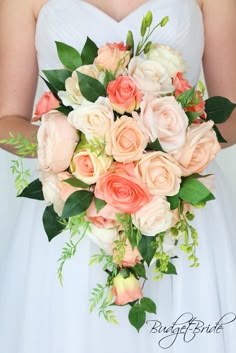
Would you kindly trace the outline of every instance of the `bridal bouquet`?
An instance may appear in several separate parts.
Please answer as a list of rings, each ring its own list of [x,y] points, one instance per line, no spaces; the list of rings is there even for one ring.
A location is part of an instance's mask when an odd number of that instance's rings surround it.
[[[82,238],[87,236],[99,246],[100,252],[92,256],[90,264],[99,263],[107,274],[107,282],[99,285],[91,292],[90,309],[98,308],[98,312],[110,322],[117,322],[114,313],[110,308],[115,305],[130,305],[129,321],[138,330],[144,325],[147,312],[156,313],[156,304],[152,299],[144,296],[148,267],[152,266],[154,279],[160,279],[165,275],[177,273],[174,264],[179,248],[187,254],[191,266],[199,266],[196,254],[198,239],[197,230],[190,224],[194,217],[194,208],[203,208],[207,202],[214,199],[212,191],[212,175],[201,174],[220,149],[220,144],[223,140],[215,124],[225,121],[233,109],[233,104],[223,97],[214,97],[204,101],[202,84],[192,87],[185,76],[187,68],[180,53],[169,47],[152,42],[150,38],[155,28],[166,25],[168,17],[164,18],[152,28],[152,13],[148,11],[141,24],[139,42],[135,45],[132,32],[128,31],[126,43],[108,43],[100,48],[88,37],[81,53],[63,42],[56,42],[58,55],[64,68],[44,71],[44,80],[50,91],[43,94],[36,107],[34,121],[40,120],[38,139],[39,178],[28,185],[20,195],[46,201],[47,205],[43,215],[44,227],[50,241],[64,230],[69,230],[69,238],[63,250],[59,263],[58,275],[62,282],[62,270],[66,261],[74,255]]]

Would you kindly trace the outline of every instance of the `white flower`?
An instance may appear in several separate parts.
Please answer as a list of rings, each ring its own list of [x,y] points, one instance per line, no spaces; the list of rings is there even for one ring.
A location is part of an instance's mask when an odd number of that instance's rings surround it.
[[[112,246],[114,241],[117,237],[118,236],[118,232],[117,228],[107,229],[99,228],[94,225],[91,223],[89,227],[89,230],[86,234],[94,243],[104,250],[107,254],[112,255],[113,250]]]
[[[128,66],[128,71],[129,75],[133,80],[136,85],[142,93],[146,93],[150,94],[155,95],[165,94],[173,92],[174,88],[172,85],[172,81],[170,77],[166,67],[157,61],[144,59],[140,57],[133,57],[130,62]]]
[[[170,209],[170,205],[165,199],[158,196],[155,196],[151,201],[144,206],[132,216],[132,221],[135,226],[140,230],[143,235],[154,236],[159,233],[168,230],[172,225],[172,219],[173,215]]]
[[[146,55],[147,59],[153,60],[157,62],[166,67],[167,70],[170,77],[172,77],[172,78],[179,72],[184,73],[187,69],[187,67],[185,63],[181,54],[177,51],[169,47],[164,45],[160,45],[156,44],[155,46],[154,44]]]

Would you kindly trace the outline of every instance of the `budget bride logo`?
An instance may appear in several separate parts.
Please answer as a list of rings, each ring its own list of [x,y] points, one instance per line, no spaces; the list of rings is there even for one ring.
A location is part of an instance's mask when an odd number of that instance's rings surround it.
[[[149,320],[145,321],[151,335],[156,335],[159,348],[167,349],[173,346],[178,340],[182,340],[185,343],[189,343],[198,338],[198,336],[203,335],[211,336],[214,335],[222,335],[224,330],[227,330],[227,326],[231,325],[236,323],[236,314],[232,312],[229,312],[219,317],[216,322],[212,323],[207,323],[193,314],[189,312],[185,312],[178,317],[171,325],[166,324],[156,319]]]

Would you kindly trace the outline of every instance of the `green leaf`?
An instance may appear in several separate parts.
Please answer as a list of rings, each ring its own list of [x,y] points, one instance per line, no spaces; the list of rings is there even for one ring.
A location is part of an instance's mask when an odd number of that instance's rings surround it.
[[[171,211],[172,210],[173,210],[177,208],[178,208],[179,200],[179,194],[177,194],[173,196],[169,196],[168,195],[167,200],[170,204]]]
[[[74,48],[64,43],[56,41],[56,44],[58,56],[61,62],[65,67],[66,68],[72,71],[76,70],[76,69],[82,65],[82,60],[80,55],[78,51]]]
[[[139,331],[142,326],[144,325],[146,318],[146,314],[144,310],[140,304],[137,304],[133,305],[129,312],[129,313],[128,317],[131,324],[133,326]]]
[[[107,202],[98,198],[94,197],[94,201],[97,212],[98,214],[100,210],[105,207],[107,203],[105,203]]]
[[[137,279],[141,277],[147,279],[146,275],[146,271],[145,266],[141,263],[137,263],[136,265],[130,268],[130,272],[134,274]]]
[[[162,273],[167,274],[172,274],[177,275],[177,272],[175,266],[170,262],[169,261],[167,265],[167,269],[166,271],[162,271]],[[158,267],[160,267],[160,262],[158,259],[156,262],[156,267],[160,268]]]
[[[104,86],[97,80],[87,75],[81,73],[77,71],[78,78],[79,82],[79,87],[82,94],[88,101],[94,102],[101,96],[106,96],[106,91]]]
[[[66,228],[66,222],[64,223],[61,222],[61,218],[58,215],[54,210],[53,205],[51,205],[47,207],[46,208],[43,215],[43,223],[45,231],[47,235],[49,241],[50,241],[59,234]]]
[[[148,265],[149,266],[152,260],[156,250],[156,247],[154,246],[155,242],[155,236],[146,236],[142,235],[142,237],[138,245],[138,249],[141,255]]]
[[[108,83],[111,81],[115,80],[115,76],[109,71],[106,71],[104,79],[104,85],[107,90]]]
[[[39,77],[42,78],[45,83],[49,89],[60,102],[60,98],[57,94],[58,90],[49,82],[42,76]]]
[[[193,85],[193,87],[188,90],[187,90],[183,92],[179,95],[178,95],[176,99],[177,99],[177,101],[181,103],[182,107],[184,108],[184,107],[189,105],[193,99],[195,92],[195,88]]]
[[[89,191],[81,190],[79,190],[70,195],[66,201],[63,210],[62,214],[62,218],[66,218],[74,216],[80,214],[85,211],[87,210],[91,203],[93,198],[93,193]]]
[[[179,196],[181,199],[194,205],[204,201],[204,202],[207,201],[215,199],[214,195],[198,180],[193,178],[188,178],[183,181],[179,192]]]
[[[199,112],[195,112],[187,111],[186,114],[188,118],[189,121],[189,125],[191,125],[195,119],[199,117],[200,113]]]
[[[149,150],[160,151],[165,152],[162,147],[160,143],[158,138],[153,142],[148,143],[147,148]]]
[[[87,38],[85,44],[82,50],[81,54],[83,65],[93,64],[95,57],[97,56],[98,48],[94,42],[88,37]]]
[[[54,109],[60,112],[66,116],[68,116],[71,111],[73,111],[73,108],[72,108],[68,106],[69,107],[61,106],[57,108]]]
[[[64,91],[65,89],[65,80],[69,77],[71,76],[71,71],[64,69],[60,69],[56,70],[43,70],[43,72],[51,85],[58,91]]]
[[[215,125],[213,125],[213,128],[215,132],[219,143],[227,143],[227,139],[226,141],[223,136],[221,134],[217,126]]]
[[[236,105],[226,98],[220,96],[216,96],[214,97],[208,98],[205,103],[205,110],[207,114],[207,116],[206,120],[212,120],[217,124],[219,124],[225,122],[229,117],[236,106]]]
[[[156,305],[150,298],[144,297],[140,300],[141,307],[147,312],[156,314]]]
[[[40,180],[38,179],[36,179],[27,186],[18,196],[19,197],[23,197],[38,200],[44,200],[44,198],[42,190],[42,184]]]
[[[89,185],[80,180],[76,178],[71,178],[63,180],[63,182],[67,183],[72,186],[74,187],[83,188],[87,188],[91,185]]]

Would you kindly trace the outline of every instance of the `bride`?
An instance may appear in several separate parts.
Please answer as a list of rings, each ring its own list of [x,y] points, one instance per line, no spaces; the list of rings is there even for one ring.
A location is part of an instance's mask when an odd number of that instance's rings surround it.
[[[196,223],[200,237],[198,255],[201,266],[190,270],[183,254],[177,261],[178,277],[167,276],[160,282],[149,281],[145,290],[158,304],[157,315],[151,314],[139,334],[128,324],[126,308],[116,308],[119,326],[108,324],[95,314],[89,314],[88,302],[92,288],[103,281],[100,270],[87,265],[95,246],[86,239],[82,242],[77,255],[65,266],[64,285],[61,289],[56,275],[58,259],[66,238],[63,233],[48,244],[41,220],[44,206],[29,200],[21,200],[15,221],[5,212],[5,217],[9,217],[8,239],[0,263],[0,351],[8,353],[96,353],[120,352],[127,353],[161,352],[165,349],[172,353],[195,353],[208,351],[213,353],[233,353],[236,349],[236,258],[235,215],[234,206],[220,171],[213,162],[209,169],[216,175],[216,200],[196,215]],[[167,15],[171,18],[168,26],[154,33],[153,41],[171,46],[181,51],[189,68],[188,77],[192,85],[198,81],[202,62],[209,95],[222,95],[236,103],[236,26],[235,22],[236,4],[234,0],[225,0],[224,4],[218,0],[118,0],[89,0],[25,0],[20,2],[16,0],[0,0],[0,98],[0,138],[7,138],[10,130],[13,134],[20,133],[28,138],[36,135],[38,126],[31,124],[34,100],[38,82],[38,93],[45,89],[37,78],[42,69],[60,68],[54,41],[62,41],[81,50],[87,36],[93,39],[99,47],[104,43],[125,40],[127,31],[131,29],[137,39],[139,35],[139,25],[144,14],[150,9],[157,21]],[[236,109],[229,120],[221,126],[221,132],[231,146],[236,142]],[[36,161],[29,161],[30,166],[36,170]],[[4,146],[6,150],[14,153],[14,147]],[[171,334],[165,333],[164,326]],[[2,236],[8,236],[5,230]]]

